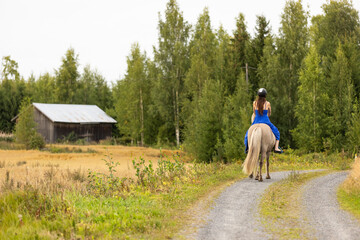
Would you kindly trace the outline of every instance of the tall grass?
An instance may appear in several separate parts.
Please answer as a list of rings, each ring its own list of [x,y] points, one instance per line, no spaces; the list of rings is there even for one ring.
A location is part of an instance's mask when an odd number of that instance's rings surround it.
[[[180,227],[178,214],[183,213],[185,208],[208,190],[209,186],[216,185],[225,181],[239,178],[240,164],[229,165],[219,164],[191,164],[187,166],[178,158],[169,159],[160,157],[157,164],[140,158],[134,158],[132,167],[136,172],[134,177],[123,178],[117,175],[117,164],[109,154],[103,160],[108,170],[107,172],[87,171],[80,169],[61,171],[58,165],[43,166],[42,177],[34,181],[29,180],[25,182],[18,181],[13,173],[8,170],[1,186],[0,203],[0,239],[134,239],[158,239],[171,238],[176,231]]]
[[[340,187],[338,191],[338,198],[340,203],[342,207],[350,212],[354,215],[360,220],[360,157],[355,157],[354,163],[353,163],[351,172],[350,173],[347,178]]]

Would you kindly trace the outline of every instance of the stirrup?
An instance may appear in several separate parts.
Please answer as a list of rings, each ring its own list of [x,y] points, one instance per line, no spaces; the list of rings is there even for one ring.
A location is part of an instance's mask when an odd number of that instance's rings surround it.
[[[274,150],[275,154],[276,153],[282,154],[284,152],[282,148],[280,147],[279,146],[280,151]]]

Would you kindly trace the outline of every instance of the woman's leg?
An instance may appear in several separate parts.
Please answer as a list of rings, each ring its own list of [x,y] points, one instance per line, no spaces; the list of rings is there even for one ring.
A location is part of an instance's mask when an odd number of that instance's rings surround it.
[[[248,151],[248,130],[245,135],[244,143],[245,145],[245,153],[249,152]]]
[[[278,129],[271,123],[272,124],[269,124],[270,127],[275,136],[276,140],[275,145],[275,151],[280,152],[282,152],[282,149],[279,148],[280,133]]]

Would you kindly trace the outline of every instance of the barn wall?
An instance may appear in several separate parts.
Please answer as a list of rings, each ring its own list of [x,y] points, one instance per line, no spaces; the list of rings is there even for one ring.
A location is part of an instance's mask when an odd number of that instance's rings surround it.
[[[48,143],[50,142],[54,142],[53,133],[54,126],[52,121],[51,121],[43,114],[35,108],[34,109],[34,119],[37,125],[37,132],[38,132],[44,137],[46,142]]]
[[[111,137],[112,129],[112,124],[84,124],[62,123],[54,123],[54,139],[61,139],[67,136],[71,133],[74,132],[77,136],[78,138],[82,138],[88,141],[97,141]]]

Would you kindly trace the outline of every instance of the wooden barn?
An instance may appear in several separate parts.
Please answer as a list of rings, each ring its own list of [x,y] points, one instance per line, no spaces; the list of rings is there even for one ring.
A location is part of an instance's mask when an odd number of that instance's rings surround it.
[[[76,137],[84,139],[87,141],[97,141],[111,137],[112,129],[112,125],[117,122],[105,113],[105,112],[95,105],[56,104],[33,103],[34,109],[34,117],[37,124],[37,130],[45,139],[47,143],[53,143],[57,141],[57,139],[62,139],[72,133],[75,133]]]

